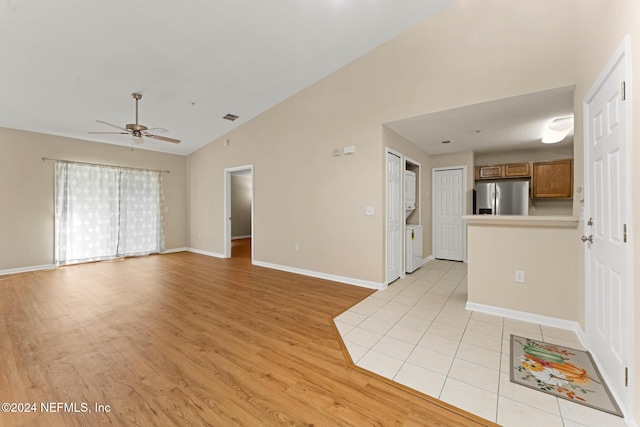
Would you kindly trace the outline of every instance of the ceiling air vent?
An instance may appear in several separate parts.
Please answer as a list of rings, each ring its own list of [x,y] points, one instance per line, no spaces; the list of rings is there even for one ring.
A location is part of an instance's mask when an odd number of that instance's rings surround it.
[[[234,114],[228,113],[222,118],[230,121],[234,121],[239,118],[239,116]]]

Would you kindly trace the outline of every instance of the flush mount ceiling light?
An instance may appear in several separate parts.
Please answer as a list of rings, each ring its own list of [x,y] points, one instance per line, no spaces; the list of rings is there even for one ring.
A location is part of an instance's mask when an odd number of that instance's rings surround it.
[[[559,118],[552,121],[544,132],[542,142],[546,144],[550,144],[559,142],[563,140],[573,128],[574,122],[574,116]]]

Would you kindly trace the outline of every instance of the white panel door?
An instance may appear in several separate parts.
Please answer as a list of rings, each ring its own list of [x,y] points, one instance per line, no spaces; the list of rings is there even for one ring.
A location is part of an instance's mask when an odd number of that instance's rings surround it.
[[[626,152],[626,136],[627,128],[625,106],[621,93],[622,83],[625,79],[624,55],[610,70],[605,79],[592,90],[593,95],[587,99],[585,107],[586,170],[587,174],[586,213],[588,221],[585,231],[586,236],[592,236],[593,243],[586,242],[586,269],[587,291],[586,335],[590,349],[601,364],[601,368],[608,377],[613,391],[624,403],[628,398],[628,389],[625,384],[625,370],[629,364],[631,335],[631,309],[629,305],[632,295],[628,278],[628,246],[625,235],[625,225],[628,224]]]
[[[386,225],[387,231],[386,248],[386,261],[387,283],[390,283],[400,277],[402,258],[402,231],[401,227],[403,218],[402,213],[401,186],[401,161],[400,157],[388,152],[387,155],[387,199],[386,208],[387,214]]]
[[[434,210],[435,238],[434,245],[435,249],[434,258],[443,259],[459,261],[463,261],[463,224],[461,218],[463,207],[463,169],[451,169],[449,170],[439,170],[434,172],[434,180],[435,184],[434,189]]]

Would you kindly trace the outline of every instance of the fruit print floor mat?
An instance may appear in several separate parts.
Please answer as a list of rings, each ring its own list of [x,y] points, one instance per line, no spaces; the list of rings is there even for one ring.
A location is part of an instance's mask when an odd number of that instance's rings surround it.
[[[562,398],[622,417],[622,413],[605,385],[589,352],[573,349],[518,336],[511,335],[511,382],[532,388]]]

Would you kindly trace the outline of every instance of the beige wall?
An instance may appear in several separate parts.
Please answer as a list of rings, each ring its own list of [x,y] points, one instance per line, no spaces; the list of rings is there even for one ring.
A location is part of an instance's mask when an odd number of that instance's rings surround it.
[[[223,168],[254,163],[255,181],[254,231],[256,260],[264,262],[378,283],[384,282],[384,160],[383,123],[433,112],[573,84],[575,39],[568,29],[573,25],[577,0],[560,2],[513,3],[496,0],[460,0],[438,14],[295,95],[189,156],[191,247],[222,254],[224,248],[222,200]],[[353,144],[357,151],[354,155],[333,157],[331,150]],[[375,207],[375,216],[364,216],[365,206]],[[231,145],[225,148],[221,142],[230,138]],[[295,242],[300,244],[300,251],[294,251]],[[531,34],[538,34],[533,43]]]
[[[577,260],[582,249],[581,243],[574,239],[575,231],[573,227],[569,228],[532,226],[507,226],[477,225],[469,224],[468,229],[469,255],[468,270],[469,302],[573,321],[577,320],[578,310],[575,297],[581,285],[576,282],[574,277]],[[525,274],[525,284],[515,283],[515,270],[522,270]]]
[[[247,236],[251,235],[251,208],[252,186],[252,178],[247,176],[241,176],[231,175],[231,237]]]
[[[573,216],[573,200],[568,200],[562,199],[558,200],[548,199],[531,199],[530,202],[529,215],[534,216]]]
[[[30,132],[0,128],[0,169],[2,178],[0,182],[0,193],[2,208],[0,212],[0,271],[47,265],[53,264],[54,214],[54,162],[42,162],[42,157],[134,167],[168,170],[172,172],[163,176],[165,203],[168,210],[165,215],[166,249],[186,247],[188,243],[187,236],[186,157],[143,150],[131,150],[126,147],[91,142]]]

